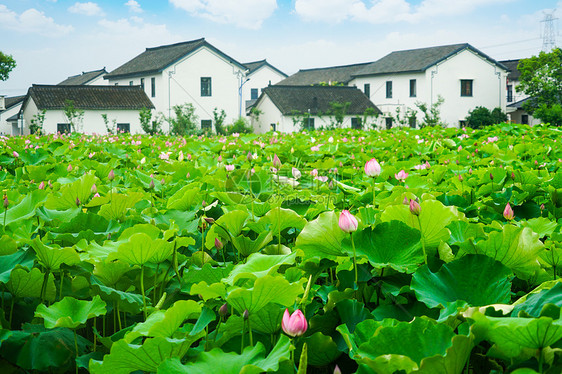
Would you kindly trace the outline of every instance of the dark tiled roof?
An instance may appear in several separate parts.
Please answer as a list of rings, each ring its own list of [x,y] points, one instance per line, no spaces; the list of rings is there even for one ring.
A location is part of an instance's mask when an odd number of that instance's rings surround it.
[[[66,100],[73,100],[75,108],[84,110],[89,109],[115,110],[124,109],[141,109],[144,107],[152,109],[154,106],[144,91],[140,86],[87,86],[37,85],[33,85],[28,92],[28,97],[31,97],[39,109],[63,109],[66,104]]]
[[[380,114],[380,110],[367,98],[364,93],[355,87],[341,86],[290,86],[275,85],[265,88],[258,101],[262,99],[266,94],[284,115],[290,115],[296,112],[305,113],[310,110],[311,114],[325,113],[331,110],[330,103],[351,103],[346,114],[355,115],[362,115],[367,108],[372,108]]]
[[[202,47],[206,47],[212,50],[230,62],[244,68],[240,63],[225,54],[201,38],[196,40],[179,43],[151,48],[147,48],[144,52],[112,71],[104,77],[105,79],[114,78],[118,78],[135,76],[158,73],[167,67]]]
[[[59,85],[84,85],[98,77],[104,74],[108,74],[105,68],[101,69],[88,72],[84,72],[81,74],[69,77],[58,84]]]
[[[532,98],[533,97],[529,97],[525,98],[516,102],[512,103],[506,106],[512,108],[521,109],[523,108],[523,104],[531,100]]]
[[[508,70],[509,71],[508,78],[511,81],[518,81],[521,73],[517,68],[518,65],[520,60],[519,59],[515,59],[513,60],[508,60],[500,61],[501,64],[505,66]]]
[[[5,110],[7,110],[16,105],[20,103],[24,100],[26,96],[24,94],[23,96],[5,97]],[[1,109],[0,112],[2,112]]]
[[[412,72],[422,72],[434,65],[465,49],[471,50],[491,62],[507,70],[505,67],[467,43],[458,44],[432,47],[399,51],[395,51],[370,64],[356,74],[356,76],[375,75]]]
[[[270,64],[264,59],[259,61],[244,63],[243,64],[248,70],[248,74],[246,75],[250,75],[260,68],[264,66],[268,66],[282,75],[286,77],[288,75],[284,73],[272,65]]]
[[[346,84],[352,79],[355,74],[365,68],[365,67],[371,63],[360,63],[360,64],[310,69],[302,69],[277,84],[282,85],[307,86],[323,83],[336,82]]]

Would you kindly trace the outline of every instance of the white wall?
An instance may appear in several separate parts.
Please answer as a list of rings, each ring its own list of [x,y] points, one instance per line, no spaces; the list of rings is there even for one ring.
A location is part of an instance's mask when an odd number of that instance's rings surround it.
[[[107,132],[105,123],[101,114],[107,114],[109,125],[113,127],[113,120],[116,120],[116,123],[130,123],[130,132],[133,134],[140,133],[144,133],[140,127],[139,114],[139,110],[85,110],[83,118],[76,131],[87,134],[106,134]],[[45,120],[43,124],[43,133],[57,133],[57,124],[62,123],[70,123],[65,115],[63,110],[48,110],[45,115]],[[24,134],[29,134],[29,128],[32,117],[40,112],[32,99],[30,99],[24,110],[25,128]]]
[[[18,113],[21,107],[21,103],[18,104],[0,113],[0,135],[18,135],[12,133],[12,126],[10,122],[9,124],[6,120],[12,116]]]
[[[363,91],[365,82],[371,84],[371,99],[384,114],[396,117],[396,107],[400,108],[402,115],[408,109],[417,109],[417,123],[421,122],[423,116],[415,106],[416,101],[427,103],[429,107],[438,100],[439,95],[445,99],[440,108],[441,120],[449,126],[455,127],[459,125],[459,120],[464,120],[470,110],[478,106],[483,106],[492,109],[499,106],[505,113],[506,109],[506,80],[507,72],[471,51],[463,49],[463,51],[421,73],[405,73],[366,77],[359,77],[350,82],[350,85],[355,85]],[[460,82],[464,79],[473,79],[473,97],[460,97]],[[409,96],[409,79],[416,79],[417,90],[415,99]],[[386,81],[393,81],[393,99],[386,99]]]
[[[242,112],[244,116],[245,104],[246,100],[251,100],[251,89],[258,89],[258,98],[261,93],[262,89],[267,87],[270,85],[274,85],[286,77],[266,64],[255,71],[251,74],[246,77],[251,79],[243,85],[242,94]]]
[[[165,116],[173,115],[172,106],[190,103],[194,105],[199,125],[202,120],[213,120],[213,108],[224,109],[227,114],[225,124],[229,124],[238,118],[239,98],[238,92],[239,82],[239,76],[243,75],[243,70],[232,64],[210,49],[203,47],[166,69],[160,74],[144,76],[144,90],[155,106],[153,113],[161,113]],[[201,77],[211,77],[212,84],[211,97],[201,97]],[[129,81],[133,81],[133,85],[140,85],[140,77],[114,80],[110,79],[109,84],[129,85]],[[151,77],[156,77],[156,95],[152,98],[151,91]],[[167,123],[163,123],[164,130],[168,130]],[[169,72],[173,72],[171,78],[169,80]]]
[[[89,85],[107,85],[109,84],[107,80],[103,79],[103,76],[105,75],[102,74],[86,84]]]

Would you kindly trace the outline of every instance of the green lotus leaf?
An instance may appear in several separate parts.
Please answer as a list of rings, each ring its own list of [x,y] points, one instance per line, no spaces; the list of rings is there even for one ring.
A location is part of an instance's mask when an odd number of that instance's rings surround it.
[[[530,318],[488,317],[477,311],[469,317],[475,321],[474,332],[477,338],[487,340],[495,344],[497,350],[507,357],[512,358],[518,357],[522,352],[522,350],[527,348],[534,349],[541,349],[549,346],[555,343],[562,338],[562,319],[554,320],[550,317]]]
[[[528,227],[536,233],[538,234],[540,238],[546,236],[550,236],[555,230],[557,226],[556,222],[544,217],[538,217],[540,218],[535,218],[527,220],[522,222],[522,227]]]
[[[266,255],[259,253],[254,253],[248,257],[245,263],[241,263],[235,266],[226,277],[222,280],[231,285],[235,283],[238,279],[245,278],[253,279],[262,277],[266,275],[271,275],[277,272],[278,268],[282,265],[287,264],[295,264],[296,253],[293,253],[285,255]]]
[[[480,225],[463,221],[452,221],[447,227],[451,234],[447,244],[454,245],[458,245],[472,239],[480,238],[485,236],[484,230]]]
[[[342,354],[337,345],[331,337],[325,335],[320,332],[317,332],[303,339],[304,344],[306,344],[308,348],[307,357],[309,365],[316,366],[322,366],[327,365],[334,361]]]
[[[50,209],[63,210],[73,208],[84,203],[86,203],[93,194],[91,189],[97,178],[91,174],[84,174],[81,178],[70,184],[67,184],[62,187],[60,191],[60,196],[57,194],[50,194],[45,203],[45,208]],[[77,199],[81,203],[77,205]]]
[[[91,277],[91,289],[94,295],[99,295],[103,300],[109,304],[119,304],[119,310],[133,314],[139,313],[142,309],[142,296],[138,294],[122,291],[116,289],[105,285],[98,281],[96,277]]]
[[[274,302],[280,305],[285,306],[293,305],[298,296],[304,292],[301,283],[290,283],[282,277],[276,277],[268,275],[255,280],[253,287],[249,289],[241,288],[234,289],[228,296],[227,302],[235,308],[239,313],[243,313],[247,309],[251,314],[258,311],[269,303]]]
[[[232,242],[235,248],[237,249],[241,256],[246,257],[261,250],[263,248],[272,240],[273,236],[272,231],[263,231],[259,233],[258,237],[254,240],[244,235],[240,235],[236,237],[232,238]]]
[[[381,321],[377,321],[373,319],[366,319],[356,325],[352,334],[346,324],[339,325],[336,329],[342,336],[348,346],[350,357],[353,357],[359,346],[369,341],[380,327],[391,327],[397,325],[399,321],[392,318],[387,318]]]
[[[249,216],[248,212],[240,210],[236,210],[223,214],[211,227],[206,236],[205,244],[207,248],[213,248],[214,244],[215,238],[219,237],[225,240],[230,240],[230,238],[236,237],[241,234],[243,228]]]
[[[549,304],[555,307],[555,315],[550,317],[556,318],[555,319],[560,317],[560,308],[562,308],[562,283],[556,283],[552,288],[544,289],[537,293],[528,294],[523,302],[516,304],[511,314],[514,317],[518,316],[523,312],[525,317],[529,316],[538,318],[543,315],[544,308]]]
[[[192,285],[189,293],[196,296],[198,295],[203,298],[204,302],[210,299],[221,298],[226,298],[226,285],[223,283],[214,283],[210,285],[203,281]]]
[[[80,262],[80,258],[77,252],[71,247],[64,247],[62,248],[57,245],[51,247],[46,245],[37,236],[31,243],[31,245],[35,251],[39,263],[43,266],[51,271],[55,271],[59,269],[62,264],[73,265]]]
[[[34,263],[35,257],[33,250],[21,250],[9,255],[0,256],[0,283],[5,283],[9,281],[10,275],[17,265],[28,268],[32,268]]]
[[[44,206],[38,207],[36,210],[36,215],[43,220],[52,224],[60,222],[68,222],[72,220],[75,216],[82,212],[81,208],[74,205],[73,207],[65,210],[46,209]]]
[[[99,211],[98,214],[108,220],[120,220],[124,219],[125,215],[129,209],[133,208],[137,202],[141,201],[146,194],[140,192],[128,191],[127,195],[123,194],[117,194],[115,193],[111,195],[110,203],[102,206]]]
[[[32,268],[30,271],[24,268],[17,267],[11,272],[9,281],[6,285],[7,290],[15,297],[33,297],[37,298],[41,297],[41,292],[45,275],[37,268]],[[54,280],[54,275],[50,272],[46,286],[45,299],[51,302],[55,300],[56,292],[56,288]]]
[[[401,322],[391,327],[379,327],[369,341],[360,345],[356,353],[358,363],[364,364],[378,373],[392,373],[396,370],[403,370],[407,372],[434,373],[461,373],[473,346],[473,336],[455,335],[450,326],[439,324],[424,318],[417,318],[410,322]]]
[[[103,283],[104,285],[111,286],[115,285],[121,278],[121,277],[131,269],[130,265],[122,261],[117,260],[115,261],[97,261],[94,265],[93,275]]]
[[[28,168],[28,165],[36,165],[48,159],[49,157],[49,153],[45,150],[41,148],[31,151],[27,150],[21,153],[19,157],[26,165]]]
[[[279,363],[290,359],[290,341],[288,337],[282,335],[275,346],[266,358],[265,355],[265,348],[259,341],[254,347],[246,347],[240,355],[234,352],[226,353],[220,349],[216,348],[208,352],[204,352],[199,355],[196,362],[191,362],[184,365],[177,359],[168,360],[161,364],[158,370],[159,373],[175,373],[206,374],[210,373],[219,374],[258,374],[266,372],[277,372],[279,369]]]
[[[342,240],[348,235],[340,229],[338,223],[340,217],[333,211],[321,213],[316,219],[307,223],[297,238],[295,247],[303,251],[305,259],[313,257],[330,258],[337,256],[344,256],[341,246]]]
[[[35,190],[25,196],[22,200],[15,205],[9,207],[9,208],[6,212],[6,225],[10,225],[15,224],[22,221],[34,216],[39,205],[47,199],[48,192],[41,190]],[[4,219],[3,208],[1,217],[0,222],[4,223]]]
[[[233,268],[233,264],[229,264],[224,267],[214,267],[209,263],[205,263],[201,269],[193,265],[189,269],[187,272],[184,272],[182,282],[187,288],[188,291],[192,284],[203,282],[209,285],[217,283],[220,283],[223,278],[229,275]]]
[[[539,240],[539,235],[535,233],[528,227],[522,228],[512,225],[505,225],[501,232],[492,232],[488,235],[488,239],[480,241],[476,244],[475,250],[479,253],[483,253],[494,259],[499,261],[512,270],[519,278],[526,279],[539,269],[539,263],[537,258],[544,249],[544,244]]]
[[[106,238],[109,233],[113,233],[118,231],[120,227],[113,222],[111,224],[104,218],[98,215],[90,213],[83,213],[81,212],[70,220],[70,221],[50,230],[47,236],[49,239],[68,242],[68,243],[75,244],[82,239],[86,239],[88,242],[93,241],[100,241]]]
[[[173,251],[173,243],[160,239],[153,239],[146,234],[141,232],[142,233],[136,233],[130,236],[127,242],[121,244],[116,253],[112,253],[108,256],[108,260],[118,259],[130,264],[141,266],[149,262],[161,262],[170,257]]]
[[[14,254],[17,250],[18,246],[17,242],[14,239],[7,235],[2,235],[0,238],[0,256],[10,255]]]
[[[207,307],[203,307],[197,321],[188,335],[192,336],[198,334],[204,330],[210,323],[216,320],[216,315],[213,310]]]
[[[269,303],[256,312],[249,315],[249,317],[252,329],[266,334],[273,334],[278,332],[281,327],[281,322],[285,309],[286,308],[274,303]]]
[[[411,273],[424,261],[420,240],[420,234],[418,230],[412,228],[400,221],[382,222],[373,228],[368,227],[353,234],[353,238],[356,250],[357,256],[365,256],[373,267],[380,269],[387,267],[391,267],[397,271]],[[349,255],[353,255],[351,242],[347,237],[343,242],[344,247]]]
[[[194,206],[200,204],[200,190],[198,187],[194,187],[189,185],[183,187],[179,190],[173,195],[169,197],[166,208],[169,209],[173,209],[183,211],[187,211],[191,210]],[[151,182],[149,178],[147,185]]]
[[[411,286],[419,300],[431,308],[436,307],[445,307],[449,303],[453,303],[460,300],[465,301],[472,306],[481,306],[498,303],[509,303],[511,284],[508,278],[512,275],[510,270],[499,262],[483,255],[466,255],[452,262],[443,265],[437,273],[432,273],[427,266],[420,267],[413,275]]]
[[[425,200],[420,203],[421,208],[419,218],[421,225],[421,232],[426,248],[437,248],[441,241],[448,241],[451,232],[445,227],[453,221],[461,219],[461,215],[458,211],[456,207],[445,206],[439,200]],[[381,222],[389,222],[393,220],[401,221],[413,228],[420,230],[420,226],[418,222],[418,218],[411,213],[408,206],[403,204],[387,206],[381,215]]]
[[[91,301],[79,300],[73,297],[66,297],[62,300],[47,307],[43,304],[39,304],[35,312],[35,317],[39,317],[44,319],[44,324],[46,328],[65,327],[73,329],[85,323],[88,319],[106,314],[106,304],[99,296],[95,296]]]
[[[350,331],[354,331],[356,325],[367,319],[373,318],[363,303],[353,299],[345,299],[338,302],[335,307],[338,314],[342,323],[346,324]]]
[[[193,336],[189,336],[183,339],[172,339],[160,337],[146,339],[142,345],[129,344],[124,340],[119,340],[112,345],[110,353],[104,356],[103,362],[90,360],[89,371],[93,374],[103,374],[107,373],[118,374],[128,374],[135,371],[156,372],[161,363],[170,358],[182,358],[194,342],[204,336],[204,333]]]
[[[306,225],[307,221],[293,210],[277,207],[268,211],[258,222],[259,226],[264,230],[266,229],[267,225],[269,225],[269,230],[276,236],[279,232],[284,230],[288,228],[294,228],[301,230]]]

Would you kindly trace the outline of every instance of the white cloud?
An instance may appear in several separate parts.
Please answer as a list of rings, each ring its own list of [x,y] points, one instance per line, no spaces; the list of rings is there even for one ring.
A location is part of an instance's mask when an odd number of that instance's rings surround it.
[[[471,12],[480,7],[501,3],[510,2],[514,0],[424,0],[418,5],[413,5],[406,0],[374,0],[367,3],[363,0],[295,0],[295,13],[305,20],[312,21],[335,22],[341,22],[345,20],[350,20],[381,24],[404,21],[409,22],[418,22],[440,16],[449,16],[465,14]]]
[[[143,10],[138,2],[134,0],[130,0],[125,3],[125,6],[129,7],[129,10],[134,13],[142,13],[143,11]]]
[[[0,4],[0,28],[12,30],[23,33],[36,33],[48,36],[58,36],[70,33],[74,28],[70,25],[60,25],[56,23],[53,18],[47,16],[43,13],[33,8],[24,11],[23,13],[19,14],[7,8],[7,6]]]
[[[68,8],[68,11],[72,13],[85,15],[90,16],[103,16],[104,14],[102,10],[98,4],[93,2],[87,2],[83,3],[77,2],[75,4]]]
[[[193,15],[211,20],[215,22],[227,24],[233,24],[239,27],[250,29],[258,29],[262,26],[263,21],[270,17],[277,8],[277,0],[169,0],[176,7],[185,10]]]

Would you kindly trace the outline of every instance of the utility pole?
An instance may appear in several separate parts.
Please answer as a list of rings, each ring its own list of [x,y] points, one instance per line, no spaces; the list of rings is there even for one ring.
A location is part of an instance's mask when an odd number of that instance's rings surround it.
[[[551,13],[544,12],[545,18],[540,22],[544,24],[542,37],[543,39],[542,51],[546,52],[550,52],[556,45],[556,41],[555,22],[553,22],[559,18],[554,18],[554,14],[556,10],[555,8]]]

